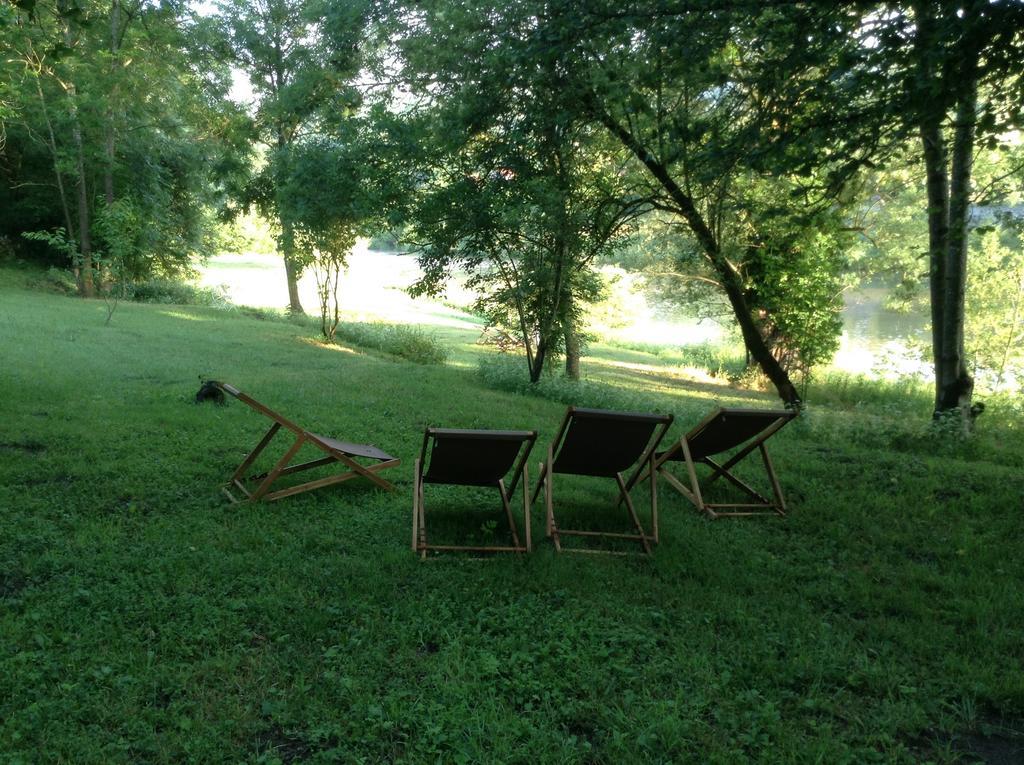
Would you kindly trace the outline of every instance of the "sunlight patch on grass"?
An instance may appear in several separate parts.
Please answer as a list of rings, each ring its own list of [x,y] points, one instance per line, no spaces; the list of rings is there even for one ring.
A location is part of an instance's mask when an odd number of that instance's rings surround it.
[[[160,314],[173,318],[191,321],[206,322],[213,320],[213,317],[209,316],[202,316],[176,311],[161,311]]]
[[[305,337],[300,339],[300,341],[321,349],[340,352],[355,355],[361,355],[361,352],[348,346],[336,343],[327,343],[320,337]]]

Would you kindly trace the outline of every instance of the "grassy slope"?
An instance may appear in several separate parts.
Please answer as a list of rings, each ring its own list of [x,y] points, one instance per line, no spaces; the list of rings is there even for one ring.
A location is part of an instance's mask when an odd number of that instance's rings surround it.
[[[0,749],[6,761],[441,761],[606,762],[643,761],[953,761],[959,748],[1003,746],[1024,717],[1024,593],[1019,545],[1023,478],[1019,465],[877,450],[864,435],[851,447],[835,436],[838,413],[790,427],[774,441],[774,456],[793,510],[786,521],[707,522],[664,491],[661,545],[652,560],[554,554],[544,540],[534,556],[480,561],[454,555],[420,564],[409,550],[411,465],[425,425],[540,429],[544,445],[558,424],[564,405],[490,391],[466,369],[417,366],[314,344],[293,324],[229,317],[211,310],[125,304],[105,328],[102,305],[7,288],[0,287]],[[265,506],[227,506],[217,487],[265,425],[235,401],[224,409],[190,403],[200,374],[227,379],[295,418],[351,440],[369,440],[402,457],[396,495],[354,483]],[[453,540],[467,524],[485,537],[498,514],[484,493],[473,516],[464,493],[435,488],[426,499]],[[603,509],[612,489],[597,482],[562,478],[558,498],[610,528],[622,520]],[[685,410],[711,403],[673,396]]]

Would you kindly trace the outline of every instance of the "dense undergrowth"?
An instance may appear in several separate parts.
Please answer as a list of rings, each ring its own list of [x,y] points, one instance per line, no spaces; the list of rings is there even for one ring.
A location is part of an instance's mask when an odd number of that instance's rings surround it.
[[[544,382],[543,396],[522,394],[497,358],[481,373],[311,342],[309,326],[207,307],[125,304],[107,327],[103,304],[25,290],[0,281],[0,402],[0,749],[6,762],[852,762],[973,762],[984,756],[1019,757],[1024,726],[1024,596],[1019,542],[1024,481],[1019,413],[986,412],[972,441],[938,440],[928,424],[927,400],[846,390],[810,404],[807,415],[772,439],[772,453],[790,505],[789,518],[708,522],[663,484],[660,496],[662,541],[651,558],[556,555],[540,533],[534,555],[480,560],[449,554],[421,564],[410,551],[411,471],[426,426],[537,428],[544,449],[568,403],[672,411],[677,436],[713,406],[772,403],[737,388],[637,374],[632,382]],[[387,494],[355,481],[267,505],[228,505],[217,488],[265,430],[267,422],[235,401],[222,408],[192,404],[199,375],[228,380],[308,427],[349,440],[375,443],[405,461],[390,473],[400,491]],[[430,486],[426,499],[436,540],[504,539],[498,498],[483,490]],[[624,530],[611,485],[562,476],[555,491],[561,520],[585,527]],[[752,463],[740,474],[755,483],[763,480]],[[542,529],[539,504],[533,508],[534,530]]]

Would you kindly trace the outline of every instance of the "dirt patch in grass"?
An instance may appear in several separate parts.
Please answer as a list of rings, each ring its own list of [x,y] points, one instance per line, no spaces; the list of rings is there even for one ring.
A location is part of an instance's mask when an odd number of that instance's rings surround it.
[[[954,746],[968,756],[974,756],[988,765],[1018,765],[1024,762],[1024,739],[1000,734],[986,735],[971,733],[953,739]]]
[[[0,599],[13,597],[17,595],[28,585],[28,581],[22,573],[17,571],[0,571]]]
[[[43,451],[47,448],[45,444],[31,439],[20,441],[0,442],[0,450],[21,451],[31,453],[38,453]]]
[[[931,758],[936,751],[944,750],[954,752],[966,763],[984,763],[984,765],[1021,765],[1024,761],[1024,736],[1001,731],[995,732],[972,731],[954,734],[937,731],[927,732],[914,742],[912,749],[924,758]]]
[[[256,751],[260,753],[273,753],[286,765],[295,762],[304,762],[317,753],[337,747],[339,742],[333,738],[323,742],[312,744],[300,735],[288,732],[276,724],[257,734],[255,743]]]

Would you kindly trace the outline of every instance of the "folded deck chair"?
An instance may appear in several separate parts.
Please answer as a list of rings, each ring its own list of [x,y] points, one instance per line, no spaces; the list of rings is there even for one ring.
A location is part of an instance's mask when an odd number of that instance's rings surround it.
[[[413,505],[412,549],[426,559],[427,551],[529,552],[532,548],[528,495],[529,491],[527,461],[537,435],[535,431],[466,430],[428,428],[425,433],[420,457],[415,462],[415,477]],[[427,539],[425,519],[424,488],[427,483],[497,488],[511,529],[513,546],[467,546],[430,544]],[[509,501],[521,476],[523,483],[523,504],[525,536],[521,542]],[[507,489],[503,480],[512,470],[511,481]]]
[[[617,538],[637,541],[645,553],[651,553],[651,541],[658,542],[656,480],[651,479],[651,534],[647,533],[641,523],[629,494],[644,466],[648,466],[654,452],[673,420],[672,415],[632,413],[569,407],[556,438],[548,448],[546,461],[540,465],[540,478],[534,493],[534,500],[543,487],[545,494],[546,530],[558,551],[562,551],[560,535]],[[619,488],[619,498],[624,500],[637,534],[625,534],[563,529],[556,524],[553,507],[553,477],[555,473],[615,478]],[[574,552],[598,552],[602,551],[565,548]],[[633,470],[628,480],[623,480],[623,472]]]
[[[345,442],[321,435],[304,429],[229,384],[214,381],[215,386],[273,421],[269,430],[237,468],[222,489],[232,502],[264,500],[270,501],[339,483],[360,476],[385,489],[394,490],[394,486],[376,473],[400,465],[400,460],[371,445]],[[295,441],[269,471],[245,478],[245,473],[282,427],[295,435]],[[336,462],[346,470],[342,473],[271,491],[272,486],[281,478],[292,474]],[[323,452],[323,457],[296,465],[289,465],[304,444],[309,444]],[[239,499],[233,490],[241,492],[245,499]],[[369,461],[367,465],[358,462],[357,458]]]
[[[706,418],[666,451],[656,454],[652,464],[653,470],[710,517],[772,514],[785,515],[786,507],[782,491],[764,443],[796,415],[793,411],[725,408],[720,408]],[[697,463],[707,464],[714,471],[705,486],[722,477],[744,492],[754,502],[742,503],[709,503],[704,499],[695,467]],[[774,499],[768,499],[732,473],[731,469],[755,449],[759,450],[771,485]],[[691,484],[689,489],[667,469],[670,462],[685,462]],[[743,447],[721,464],[711,458],[716,455],[741,447]]]

